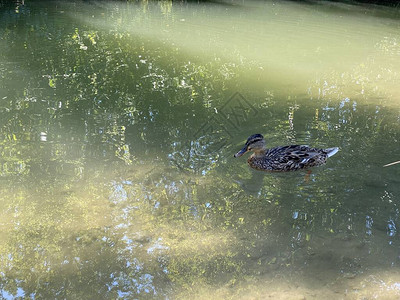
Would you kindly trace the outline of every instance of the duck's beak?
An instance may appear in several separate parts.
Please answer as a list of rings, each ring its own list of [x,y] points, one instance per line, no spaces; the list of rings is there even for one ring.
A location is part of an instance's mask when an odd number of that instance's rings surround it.
[[[248,150],[247,151],[247,146],[245,146],[245,147],[235,154],[234,155],[235,158],[239,157],[246,153]]]

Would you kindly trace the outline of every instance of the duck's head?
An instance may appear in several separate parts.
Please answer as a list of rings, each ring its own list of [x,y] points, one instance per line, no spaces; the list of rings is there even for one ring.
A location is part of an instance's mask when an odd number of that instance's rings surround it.
[[[239,157],[249,151],[260,152],[265,150],[265,141],[263,135],[259,134],[253,134],[255,135],[251,135],[247,140],[243,149],[242,149],[233,156],[235,157]]]

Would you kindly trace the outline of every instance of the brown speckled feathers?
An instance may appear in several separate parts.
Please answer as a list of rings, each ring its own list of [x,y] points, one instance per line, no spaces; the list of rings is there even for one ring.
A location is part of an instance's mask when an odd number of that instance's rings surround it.
[[[297,145],[281,146],[269,149],[265,148],[265,140],[261,134],[257,134],[250,136],[246,143],[244,148],[237,153],[234,157],[238,157],[249,151],[255,151],[248,159],[248,163],[253,169],[268,171],[293,171],[321,165],[327,162],[327,158],[337,153],[339,149],[336,147],[324,149],[316,148],[311,148],[305,145]]]

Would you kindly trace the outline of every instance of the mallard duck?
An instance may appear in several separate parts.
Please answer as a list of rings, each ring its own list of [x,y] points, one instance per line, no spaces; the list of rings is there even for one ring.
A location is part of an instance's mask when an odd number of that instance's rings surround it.
[[[249,151],[255,152],[248,158],[248,163],[253,169],[268,171],[293,171],[321,165],[326,163],[327,158],[332,156],[338,152],[339,148],[335,147],[323,149],[315,148],[311,148],[305,145],[297,145],[281,146],[269,149],[266,148],[266,144],[264,138],[261,134],[254,134],[249,137],[243,149],[236,153],[233,157],[239,157]]]

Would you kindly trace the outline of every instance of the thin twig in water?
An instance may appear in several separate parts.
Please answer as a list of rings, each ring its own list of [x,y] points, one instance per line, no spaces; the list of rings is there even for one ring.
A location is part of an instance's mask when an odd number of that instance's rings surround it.
[[[387,167],[392,165],[399,164],[400,162],[400,161],[396,161],[391,163],[390,163],[383,166],[383,167]]]

